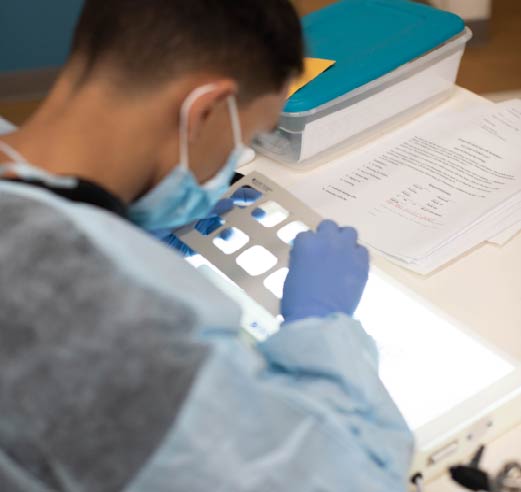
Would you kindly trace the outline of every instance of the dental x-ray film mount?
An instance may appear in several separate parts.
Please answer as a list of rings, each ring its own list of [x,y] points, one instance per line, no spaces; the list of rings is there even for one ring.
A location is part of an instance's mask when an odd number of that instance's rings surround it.
[[[461,460],[479,444],[489,442],[520,421],[521,409],[521,371],[518,360],[514,360],[426,302],[411,291],[403,287],[382,271],[373,268],[361,303],[356,313],[365,329],[376,341],[380,354],[380,374],[383,382],[416,435],[417,449],[412,472],[422,474],[426,481],[440,475],[448,466]],[[212,265],[227,277],[228,281],[212,268],[201,270],[219,287],[240,304],[244,311],[243,329],[260,342],[280,329],[277,318],[292,240],[299,232],[315,229],[323,218],[262,174],[252,173],[234,185],[227,196],[232,196],[242,187],[252,187],[261,195],[256,202],[242,208],[237,207],[221,218],[220,226],[205,236],[191,227],[177,234],[180,239],[200,254],[190,260],[205,268]]]
[[[280,312],[280,301],[285,278],[288,272],[288,261],[292,242],[299,233],[316,229],[322,219],[319,215],[277,184],[260,173],[253,173],[238,181],[229,191],[226,197],[231,197],[240,189],[246,187],[258,191],[259,197],[255,202],[244,206],[238,206],[220,218],[221,226],[206,236],[193,228],[181,230],[178,234],[179,239],[196,251],[241,288],[252,298],[276,317]]]

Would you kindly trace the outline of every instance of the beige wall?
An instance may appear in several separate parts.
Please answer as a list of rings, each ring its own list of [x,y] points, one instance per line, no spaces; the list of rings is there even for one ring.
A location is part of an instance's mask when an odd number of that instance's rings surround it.
[[[453,11],[467,20],[482,20],[490,17],[492,0],[430,0],[430,3],[445,10]],[[334,0],[293,0],[293,2],[302,15],[323,7],[334,2]]]
[[[481,20],[488,19],[491,14],[492,0],[431,0],[431,3],[440,8],[451,11],[461,16],[466,20]]]
[[[298,10],[301,15],[304,15],[331,4],[336,0],[292,0],[294,4]]]

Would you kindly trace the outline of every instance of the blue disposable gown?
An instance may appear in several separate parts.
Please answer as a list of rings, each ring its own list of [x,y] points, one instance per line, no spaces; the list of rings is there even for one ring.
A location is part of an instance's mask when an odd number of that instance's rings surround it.
[[[285,325],[280,333],[252,349],[239,339],[240,309],[179,256],[117,216],[91,206],[70,203],[47,192],[26,185],[0,182],[0,394],[0,488],[3,492],[34,491],[98,492],[245,491],[343,491],[394,492],[405,490],[412,449],[412,434],[379,379],[377,353],[373,342],[358,322],[340,314]]]

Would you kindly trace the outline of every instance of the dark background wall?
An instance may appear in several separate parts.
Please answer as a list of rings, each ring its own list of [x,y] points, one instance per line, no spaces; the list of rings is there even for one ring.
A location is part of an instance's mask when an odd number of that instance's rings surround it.
[[[0,0],[0,73],[13,72],[24,70],[32,70],[60,66],[64,61],[67,55],[74,26],[84,0]]]

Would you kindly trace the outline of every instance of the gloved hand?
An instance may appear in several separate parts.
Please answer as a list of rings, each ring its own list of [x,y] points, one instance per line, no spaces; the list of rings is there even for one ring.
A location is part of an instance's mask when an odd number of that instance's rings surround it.
[[[221,216],[233,209],[235,206],[244,207],[250,205],[256,201],[261,197],[261,193],[252,188],[246,187],[241,187],[231,197],[222,200],[217,203],[209,217],[198,221],[194,227],[203,235],[210,235],[220,227],[223,223]],[[153,235],[160,240],[183,254],[183,256],[188,257],[198,254],[178,238],[175,234],[175,230],[165,229],[164,230],[154,231]],[[219,235],[224,241],[231,240],[233,233],[230,229],[226,229]],[[254,209],[253,216],[258,219],[263,217],[266,213],[261,209]]]
[[[289,271],[285,284],[281,307],[283,318],[288,322],[315,317],[322,318],[334,313],[344,313],[352,317],[360,301],[368,279],[369,267],[369,254],[367,249],[357,244],[357,233],[354,229],[338,227],[333,221],[324,221],[319,226],[316,233],[310,232],[301,233],[295,240],[290,256]]]

